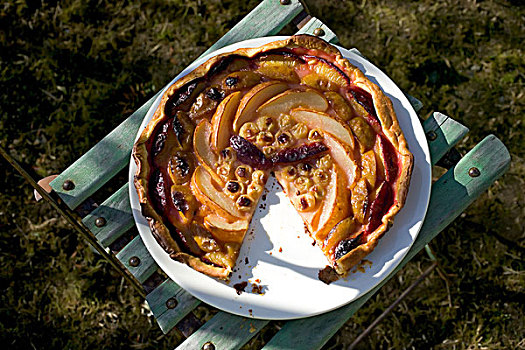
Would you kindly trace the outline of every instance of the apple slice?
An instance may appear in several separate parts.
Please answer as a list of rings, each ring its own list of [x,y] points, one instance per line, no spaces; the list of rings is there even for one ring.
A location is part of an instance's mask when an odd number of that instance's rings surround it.
[[[330,149],[329,153],[342,171],[346,174],[347,182],[347,187],[351,186],[354,181],[356,174],[356,170],[357,168],[352,155],[352,151],[341,142],[337,138],[326,132],[324,134],[324,141],[325,145]]]
[[[211,142],[211,146],[217,153],[229,146],[229,141],[231,128],[241,97],[241,92],[237,91],[227,96],[218,106],[211,120],[212,127]]]
[[[312,90],[302,91],[297,91],[289,90],[278,95],[269,100],[257,109],[257,113],[263,116],[277,117],[282,113],[287,113],[294,108],[301,107],[311,110],[323,112],[327,110],[328,106],[328,102],[322,95],[317,92]]]
[[[196,169],[192,177],[191,186],[193,192],[199,201],[206,205],[212,210],[220,212],[220,216],[226,217],[231,219],[231,221],[239,220],[239,218],[244,218],[246,215],[239,210],[232,199],[221,191],[214,187],[212,181],[212,177],[204,167],[200,166],[196,168]]]
[[[218,161],[217,157],[213,152],[211,148],[210,141],[212,130],[212,125],[206,120],[202,120],[195,129],[193,140],[193,144],[195,153],[199,162],[213,177],[216,182],[222,185],[224,185],[223,181],[215,171],[216,167],[215,165]]]
[[[326,113],[300,108],[291,110],[290,115],[298,122],[304,123],[308,128],[312,129],[317,128],[331,134],[353,150],[355,145],[353,133],[343,120],[337,117],[333,117]]]
[[[257,85],[247,92],[241,100],[234,120],[233,127],[234,132],[238,132],[241,126],[246,122],[254,118],[257,108],[276,95],[284,91],[288,88],[288,85],[277,81],[269,81]]]
[[[327,187],[327,193],[323,202],[323,205],[319,215],[318,225],[316,235],[316,239],[321,241],[325,240],[330,230],[339,222],[343,219],[348,216],[349,212],[348,206],[339,204],[347,201],[347,192],[345,184],[345,175],[347,171],[340,168],[337,164],[333,164],[330,182]]]

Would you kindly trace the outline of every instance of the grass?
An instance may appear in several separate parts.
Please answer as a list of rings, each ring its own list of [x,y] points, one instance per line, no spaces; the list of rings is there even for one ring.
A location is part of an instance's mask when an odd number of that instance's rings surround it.
[[[457,148],[464,153],[491,132],[504,141],[512,156],[511,170],[431,243],[441,266],[360,344],[361,349],[376,348],[497,349],[525,348],[524,302],[525,188],[524,134],[525,8],[519,1],[475,1],[461,0],[405,2],[380,0],[359,2],[318,0],[308,2],[311,11],[337,33],[343,46],[357,48],[390,75],[402,89],[421,99],[425,106],[421,114],[423,118],[438,110],[453,117],[472,130]],[[123,120],[251,10],[258,1],[155,1],[147,3],[72,0],[63,2],[9,1],[0,6],[0,144],[40,177],[60,172]],[[30,187],[3,162],[0,171],[0,279],[2,288],[0,314],[0,339],[11,348],[174,348],[183,338],[175,331],[163,336],[140,298],[47,204],[34,204]],[[329,341],[325,349],[343,349],[430,264],[428,257],[421,253],[396,276]],[[245,347],[256,349],[277,331],[280,323],[270,324]],[[201,305],[196,313],[207,319],[213,311]],[[120,186],[112,183],[106,194]]]

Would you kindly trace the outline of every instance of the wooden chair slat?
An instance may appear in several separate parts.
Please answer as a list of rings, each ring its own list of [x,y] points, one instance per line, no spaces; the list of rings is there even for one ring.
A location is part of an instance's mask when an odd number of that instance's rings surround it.
[[[420,100],[410,95],[411,94],[404,93],[407,98],[412,106],[416,112],[418,112],[422,109],[424,105],[423,104]]]
[[[158,94],[153,97],[124,121],[92,148],[65,170],[54,180],[50,184],[53,189],[70,208],[73,209],[83,202],[123,168],[128,165],[132,148],[136,135],[145,115],[157,96]],[[69,190],[63,189],[63,183],[68,180],[72,181],[74,188]]]
[[[158,266],[153,259],[144,245],[140,236],[137,236],[120,251],[117,255],[117,257],[139,282],[143,283],[154,273]],[[139,262],[137,266],[132,266],[134,261],[132,258],[138,258]]]
[[[339,41],[335,33],[326,25],[322,21],[315,17],[313,17],[295,34],[309,34],[314,35],[324,40],[334,44],[337,44]],[[322,35],[315,32],[319,29],[323,30],[322,31]]]
[[[50,185],[53,189],[72,210],[90,196],[128,164],[132,146],[139,127],[142,122],[144,116],[157,97],[158,93],[153,97],[86,153],[58,176]],[[287,5],[281,5],[280,0],[265,0],[211,47],[203,55],[235,42],[256,37],[276,34],[288,23],[304,9],[299,0],[293,0]],[[62,185],[68,180],[75,184],[73,189],[65,190]]]
[[[451,149],[468,133],[469,129],[453,119],[439,112],[434,112],[423,124],[423,128],[427,136],[432,165],[434,165]]]
[[[432,160],[432,164],[434,165],[453,147],[468,133],[469,129],[451,118],[439,112],[435,112],[422,124],[426,133]]]
[[[101,205],[86,216],[82,221],[95,236],[102,246],[106,248],[130,229],[134,226],[134,220],[130,210],[129,193],[129,186],[127,182],[121,188],[105,201]],[[97,219],[104,219],[105,224],[101,226],[97,226]]]
[[[281,4],[279,0],[264,0],[253,10],[239,22],[227,33],[201,55],[201,57],[207,54],[230,44],[253,38],[275,35],[287,24],[303,10],[303,6],[299,0],[291,0],[289,4],[285,5]]]
[[[223,312],[219,312],[188,338],[180,345],[175,349],[180,350],[190,350],[201,349],[206,342],[212,342],[216,349],[239,349],[262,329],[269,321],[265,320],[251,319]],[[300,349],[294,347],[292,349]]]
[[[510,155],[501,141],[491,134],[481,142],[462,158],[458,164],[442,176],[432,187],[430,203],[425,220],[418,237],[404,259],[388,277],[372,290],[359,299],[346,306],[325,314],[310,318],[289,321],[283,327],[270,341],[263,349],[268,350],[288,348],[306,349],[318,349],[324,345],[351,316],[361,307],[393,276],[463,211],[498,178],[507,170],[510,162]],[[477,177],[471,177],[468,170],[476,166],[481,174]],[[454,194],[454,201],[450,200],[450,194]],[[308,337],[303,336],[308,333]]]
[[[195,298],[171,280],[169,278],[148,295],[146,299],[161,329],[164,333],[168,332],[190,312],[202,302]]]

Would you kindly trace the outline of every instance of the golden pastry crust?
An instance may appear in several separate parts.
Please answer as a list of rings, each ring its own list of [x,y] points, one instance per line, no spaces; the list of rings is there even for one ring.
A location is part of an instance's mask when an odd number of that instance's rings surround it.
[[[159,107],[133,147],[133,156],[137,165],[137,170],[134,181],[143,215],[147,218],[154,237],[171,258],[184,263],[207,275],[227,280],[231,272],[231,267],[218,265],[181,247],[172,234],[179,229],[167,224],[166,219],[155,208],[148,193],[153,172],[150,162],[151,140],[159,125],[170,117],[166,115],[166,105],[174,95],[186,88],[189,100],[196,98],[187,86],[206,78],[228,56],[251,58],[259,57],[264,53],[269,53],[284,49],[294,52],[318,57],[331,63],[347,76],[352,85],[370,94],[377,123],[371,122],[376,133],[385,137],[396,152],[398,161],[395,181],[387,185],[394,189],[392,204],[387,212],[382,214],[381,222],[373,231],[366,234],[366,241],[343,255],[336,258],[333,252],[327,255],[333,268],[339,276],[344,276],[357,263],[375,248],[379,240],[393,223],[393,219],[404,204],[408,190],[413,163],[413,159],[396,117],[392,104],[379,87],[368,80],[362,72],[345,59],[335,47],[315,37],[307,35],[297,35],[284,40],[273,42],[257,48],[243,48],[230,53],[221,54],[210,59],[190,73],[170,86],[162,96]],[[201,221],[214,211],[209,205],[202,203],[198,214]],[[203,227],[214,235],[225,236],[225,231],[200,222],[199,227]],[[342,216],[348,215],[348,209],[339,209]],[[249,223],[253,210],[245,212]],[[325,230],[336,224],[332,219]],[[232,217],[227,218],[227,225],[232,224]],[[236,233],[242,239],[245,232]],[[324,244],[317,238],[319,246]]]

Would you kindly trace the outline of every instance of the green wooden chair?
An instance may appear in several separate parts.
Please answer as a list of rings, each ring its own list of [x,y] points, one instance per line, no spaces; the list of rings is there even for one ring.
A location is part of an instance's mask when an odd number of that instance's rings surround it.
[[[173,282],[156,272],[160,269],[148,252],[139,235],[129,239],[129,233],[135,227],[130,207],[127,183],[96,208],[89,198],[120,171],[128,166],[132,146],[139,127],[147,111],[157,96],[154,96],[84,155],[50,182],[46,191],[29,179],[40,195],[50,202],[146,299],[161,329],[166,333],[176,326],[187,338],[177,349],[239,349],[271,321],[245,318],[220,311],[202,326],[192,312],[201,302]],[[492,135],[488,136],[462,158],[455,160],[445,154],[455,154],[453,148],[468,132],[467,127],[440,113],[435,113],[422,123],[427,136],[433,165],[439,162],[448,164],[449,170],[433,184],[427,215],[418,237],[407,255],[395,270],[381,283],[368,293],[352,303],[330,312],[314,317],[288,321],[263,348],[265,349],[317,349],[323,346],[350,317],[393,276],[498,178],[508,169],[510,158],[508,151],[500,140]],[[299,29],[298,33],[310,33],[333,43],[337,42],[337,36],[318,19],[308,15],[299,0],[265,0],[203,54],[242,40],[278,34],[286,24],[293,22]],[[423,106],[417,99],[409,97],[416,112]],[[81,221],[75,212],[81,208]]]

